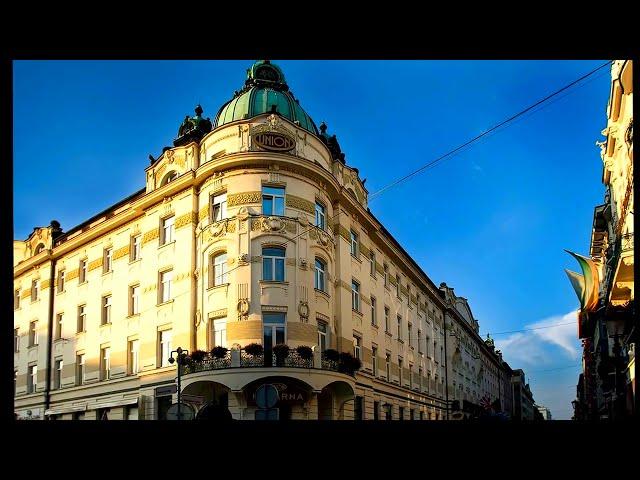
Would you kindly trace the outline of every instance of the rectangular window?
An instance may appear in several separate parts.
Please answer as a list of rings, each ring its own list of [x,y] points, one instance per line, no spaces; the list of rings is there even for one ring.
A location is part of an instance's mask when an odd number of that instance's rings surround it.
[[[38,345],[37,321],[32,321],[31,323],[30,321],[29,332],[29,346],[34,346]]]
[[[84,332],[86,331],[86,305],[79,305],[77,311],[77,333]]]
[[[421,330],[418,330],[417,335],[417,341],[418,353],[421,354],[422,352],[421,334]]]
[[[36,391],[37,383],[37,365],[33,365],[28,367],[27,392],[28,393],[33,393]]]
[[[327,347],[327,324],[323,322],[319,321],[318,322],[318,344],[321,352],[325,351]]]
[[[130,260],[131,262],[141,259],[141,235],[137,235],[132,237],[131,236],[130,253]]]
[[[262,197],[263,215],[267,215],[284,216],[285,193],[285,189],[280,187],[263,186],[262,191]]]
[[[87,281],[87,259],[83,259],[79,261],[79,283],[83,283]]]
[[[169,271],[160,272],[159,277],[159,299],[158,303],[161,304],[167,302],[172,299],[171,292],[173,272],[172,270],[167,270]]]
[[[355,396],[354,413],[354,418],[357,422],[357,420],[362,420],[364,419],[363,414],[363,397],[359,396]]]
[[[374,415],[373,419],[375,420],[379,420],[379,416],[380,402],[378,401],[374,401],[374,409],[373,413]]]
[[[376,276],[376,258],[375,254],[372,250],[369,257],[370,263],[370,275],[374,277]]]
[[[391,333],[390,328],[390,312],[389,307],[384,306],[386,307],[384,308],[385,322],[385,332],[390,333]]]
[[[353,339],[354,353],[354,357],[361,359],[361,341],[360,337],[354,336]]]
[[[410,323],[408,323],[408,343],[410,348],[413,348],[412,341],[412,324]]]
[[[397,336],[398,340],[402,340],[402,319],[400,315],[398,315],[397,318]]]
[[[171,216],[161,220],[161,230],[160,245],[164,245],[174,241],[174,232],[175,216]]]
[[[20,329],[16,328],[14,330],[14,351],[15,353],[19,352],[20,337],[19,336],[19,330]]]
[[[55,331],[55,335],[54,340],[58,340],[62,339],[63,325],[63,314],[59,312],[56,316]]]
[[[385,407],[385,420],[392,420],[392,405],[390,404],[386,404]]]
[[[398,275],[396,275],[396,292],[397,298],[401,298],[400,292],[401,294],[401,289],[400,276]]]
[[[423,372],[422,367],[419,367],[418,375],[419,379],[419,389],[421,392],[422,388],[422,382]]]
[[[18,309],[20,306],[20,291],[21,290],[17,289],[15,290],[14,291],[14,309]]]
[[[213,328],[213,337],[214,347],[217,346],[227,347],[227,318],[220,318],[222,319],[217,319],[212,322]]]
[[[107,273],[112,271],[113,252],[113,248],[106,248],[105,250],[104,248],[103,259],[103,273]]]
[[[64,291],[65,281],[65,271],[63,270],[59,270],[58,273],[57,293],[61,293]]]
[[[38,294],[39,280],[32,280],[31,293],[31,300],[32,302],[37,300],[38,298]]]
[[[101,349],[100,370],[101,373],[100,378],[102,380],[108,380],[110,377],[110,353],[111,347],[105,347]]]
[[[133,285],[129,287],[129,315],[136,315],[140,313],[140,285]]]
[[[388,266],[385,262],[383,265],[384,273],[384,285],[387,286],[388,286],[389,282],[389,275]]]
[[[318,202],[316,202],[315,207],[315,226],[321,229],[321,230],[325,230],[326,226],[325,225],[325,209],[324,205],[323,205]]]
[[[352,256],[357,257],[358,257],[359,253],[358,236],[352,229],[350,232],[350,251]]]
[[[314,284],[315,288],[321,291],[325,291],[325,274],[326,266],[324,262],[316,257],[315,261]]]
[[[400,386],[404,386],[403,381],[403,359],[399,357],[398,359],[399,373],[399,384]]]
[[[373,346],[372,349],[372,370],[374,375],[377,379],[378,373],[377,351],[377,347]]]
[[[101,325],[103,325],[111,323],[111,313],[112,299],[111,295],[107,295],[102,297],[102,308],[101,321]]]
[[[211,198],[211,222],[216,222],[227,218],[227,196],[226,192],[218,195],[213,195]]]
[[[85,378],[85,354],[76,354],[76,385],[80,385],[84,384]]]
[[[409,385],[410,389],[413,389],[413,365],[411,364],[409,364]]]
[[[376,307],[376,298],[372,296],[371,298],[370,296],[371,308],[371,325],[377,326]]]
[[[55,359],[54,379],[54,383],[53,388],[56,389],[60,389],[62,386],[62,382],[63,360],[61,359],[57,359],[56,361]]]
[[[262,247],[263,267],[263,280],[268,281],[284,281],[285,277],[285,249],[280,247]]]
[[[391,381],[390,369],[391,363],[391,356],[388,352],[386,355],[386,362],[385,367],[386,379],[387,381]]]
[[[218,286],[223,285],[229,283],[228,278],[228,273],[227,256],[226,252],[216,254],[212,258],[212,265],[210,265],[211,270],[212,274],[212,283],[210,283],[210,286]]]
[[[426,340],[425,345],[426,349],[425,350],[425,354],[428,358],[429,356],[429,349],[430,337],[428,336],[426,336]]]
[[[166,330],[159,332],[159,356],[160,354],[159,364],[162,368],[170,365],[169,359],[171,354],[172,348],[172,330]]]
[[[354,280],[352,280],[352,309],[359,312],[360,310],[360,285]]]
[[[404,407],[400,406],[399,409],[399,420],[404,420]]]
[[[139,347],[140,343],[138,339],[127,342],[129,343],[128,354],[128,359],[129,375],[136,375],[139,371]]]

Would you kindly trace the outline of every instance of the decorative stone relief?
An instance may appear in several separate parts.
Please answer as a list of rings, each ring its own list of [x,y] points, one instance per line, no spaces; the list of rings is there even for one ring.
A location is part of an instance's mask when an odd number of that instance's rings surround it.
[[[227,198],[227,206],[232,207],[244,204],[256,204],[261,202],[261,198],[262,194],[259,190],[255,192],[245,192],[236,194],[228,195]]]
[[[308,302],[304,301],[300,301],[299,305],[298,310],[299,315],[302,322],[306,323],[308,322],[309,312],[309,307]]]
[[[252,220],[251,225],[251,231],[257,231],[270,232],[274,231],[277,232],[281,232],[284,230],[294,233],[296,232],[296,228],[295,224],[291,221],[283,219],[279,217],[275,217],[262,217]]]

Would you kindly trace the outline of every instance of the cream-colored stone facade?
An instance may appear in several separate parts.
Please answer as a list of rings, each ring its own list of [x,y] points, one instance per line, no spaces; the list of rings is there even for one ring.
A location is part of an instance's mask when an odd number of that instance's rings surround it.
[[[145,188],[65,234],[54,226],[36,229],[27,242],[14,241],[15,326],[17,330],[15,411],[19,418],[108,419],[157,419],[176,396],[169,387],[176,383],[176,365],[167,363],[167,353],[178,348],[208,351],[222,343],[232,351],[230,367],[182,375],[182,392],[193,397],[196,412],[209,402],[223,402],[235,419],[254,419],[256,414],[248,391],[267,379],[290,380],[306,391],[303,401],[290,404],[291,419],[351,419],[361,410],[363,419],[384,418],[389,410],[393,419],[445,419],[445,300],[439,290],[367,209],[367,191],[356,170],[336,160],[319,137],[279,115],[267,113],[216,127],[199,141],[168,149],[147,168]],[[314,347],[314,368],[240,367],[240,348],[263,341],[265,312],[285,313],[285,343]],[[357,337],[362,367],[354,376],[321,368],[318,327],[327,325],[326,347],[354,353]],[[284,280],[263,279],[263,248],[284,248]],[[285,153],[264,150],[254,142],[256,133],[275,132],[295,139],[294,149]],[[268,187],[284,189],[284,206],[279,215],[265,215],[263,195]],[[325,291],[316,288],[314,279],[316,258],[325,263]],[[226,253],[225,276],[221,282],[213,272],[216,256]],[[226,211],[214,218],[214,198],[226,194]],[[325,228],[316,227],[316,203],[325,208]],[[358,307],[353,309],[352,284],[359,283]],[[31,322],[37,322],[38,344],[30,337]],[[33,367],[37,365],[37,383],[30,387]],[[32,298],[32,282],[37,282],[38,294]],[[475,388],[479,396],[485,387],[481,382]],[[390,359],[388,378],[386,359]]]

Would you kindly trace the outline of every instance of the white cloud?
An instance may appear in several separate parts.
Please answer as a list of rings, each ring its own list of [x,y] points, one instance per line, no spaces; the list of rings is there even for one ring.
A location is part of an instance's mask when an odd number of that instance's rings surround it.
[[[563,315],[555,315],[525,326],[524,329],[543,327],[549,325],[555,325],[548,328],[539,329],[516,333],[510,335],[502,339],[497,338],[495,342],[498,349],[502,350],[505,360],[511,364],[512,368],[518,368],[518,363],[523,363],[525,367],[533,365],[549,365],[554,362],[549,353],[549,347],[559,348],[564,356],[576,360],[580,354],[578,347],[576,311],[573,311]]]

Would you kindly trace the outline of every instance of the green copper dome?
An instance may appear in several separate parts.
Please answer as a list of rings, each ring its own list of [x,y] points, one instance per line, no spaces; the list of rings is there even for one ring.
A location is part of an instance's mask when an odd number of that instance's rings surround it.
[[[258,115],[275,112],[318,136],[318,129],[311,118],[303,109],[290,91],[280,68],[266,60],[257,62],[247,70],[247,79],[242,90],[236,91],[233,98],[221,107],[215,119],[214,128],[236,121],[251,118]]]

